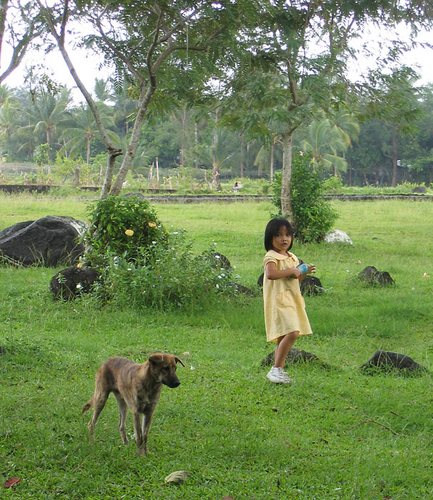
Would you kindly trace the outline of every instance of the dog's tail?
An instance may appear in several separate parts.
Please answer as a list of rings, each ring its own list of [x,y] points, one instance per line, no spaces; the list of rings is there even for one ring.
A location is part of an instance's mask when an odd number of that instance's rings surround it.
[[[92,398],[83,406],[82,410],[82,414],[83,414],[90,409],[93,405],[93,398]]]

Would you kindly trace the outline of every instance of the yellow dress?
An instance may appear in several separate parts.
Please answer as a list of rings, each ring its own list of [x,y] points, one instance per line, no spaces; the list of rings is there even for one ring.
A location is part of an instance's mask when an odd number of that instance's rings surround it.
[[[263,286],[264,312],[267,341],[276,342],[278,338],[294,331],[299,331],[301,335],[309,335],[313,333],[305,310],[305,302],[300,290],[299,280],[295,278],[284,278],[273,280],[268,279],[265,271],[264,275]],[[293,254],[288,251],[287,255],[283,255],[275,251],[271,250],[266,253],[264,260],[264,268],[268,262],[274,262],[279,270],[295,267],[299,264],[299,259]]]

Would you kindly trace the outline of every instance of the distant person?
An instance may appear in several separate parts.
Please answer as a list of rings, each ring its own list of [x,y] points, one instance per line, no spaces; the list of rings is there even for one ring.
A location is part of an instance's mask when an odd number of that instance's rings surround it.
[[[265,324],[267,341],[277,344],[274,356],[274,365],[266,376],[271,382],[286,384],[291,383],[291,379],[284,370],[287,355],[299,336],[312,334],[311,327],[306,313],[304,300],[300,290],[299,282],[309,273],[315,272],[315,266],[300,263],[299,259],[289,251],[292,247],[294,236],[294,231],[291,225],[285,218],[274,218],[267,223],[264,236],[264,245],[267,252],[264,258],[264,272],[263,291]]]
[[[243,187],[242,184],[237,181],[236,180],[233,187],[233,191],[238,192]]]

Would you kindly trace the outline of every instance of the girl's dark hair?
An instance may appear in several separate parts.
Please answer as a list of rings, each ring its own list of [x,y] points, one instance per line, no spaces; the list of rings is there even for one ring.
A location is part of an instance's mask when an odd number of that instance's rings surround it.
[[[266,250],[268,251],[273,249],[272,245],[272,241],[273,237],[278,236],[279,231],[281,227],[285,226],[289,235],[294,236],[294,229],[288,220],[281,218],[274,218],[269,221],[266,227],[264,237],[264,245]],[[289,250],[292,248],[293,242],[293,237],[290,245]]]

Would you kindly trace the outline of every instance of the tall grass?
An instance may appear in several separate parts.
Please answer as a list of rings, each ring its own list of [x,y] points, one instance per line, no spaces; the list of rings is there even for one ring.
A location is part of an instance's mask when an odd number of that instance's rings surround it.
[[[433,244],[429,230],[433,214],[433,203],[384,201],[380,202],[335,202],[339,217],[335,226],[349,233],[354,245],[294,245],[294,253],[314,264],[327,293],[306,299],[314,336],[299,340],[296,346],[314,353],[330,367],[308,364],[289,367],[294,386],[274,386],[267,382],[261,361],[272,349],[265,341],[260,295],[204,312],[167,313],[97,308],[90,299],[58,304],[49,295],[48,284],[56,269],[0,268],[0,388],[0,483],[15,475],[22,480],[13,490],[3,489],[5,497],[28,498],[224,498],[370,499],[375,498],[412,499],[433,497],[432,460],[432,375],[408,378],[388,375],[364,376],[358,368],[379,348],[406,353],[431,371],[433,358],[432,324]],[[117,408],[114,399],[110,399],[96,429],[96,441],[92,444],[87,437],[87,418],[80,415],[81,408],[93,390],[94,373],[101,362],[111,355],[123,355],[139,361],[156,349],[178,354],[188,366],[178,370],[182,384],[177,390],[163,389],[149,438],[150,456],[138,458],[133,445],[122,446],[117,430]],[[252,287],[261,271],[263,229],[273,208],[267,203],[156,205],[157,214],[166,225],[185,228],[198,253],[216,241],[218,251],[227,256],[245,284]],[[74,216],[85,220],[86,200],[2,196],[0,200],[0,227],[50,214]],[[389,288],[368,288],[357,279],[357,273],[369,264],[390,272],[397,284]],[[176,487],[164,485],[164,476],[177,469],[191,472],[185,484]]]

